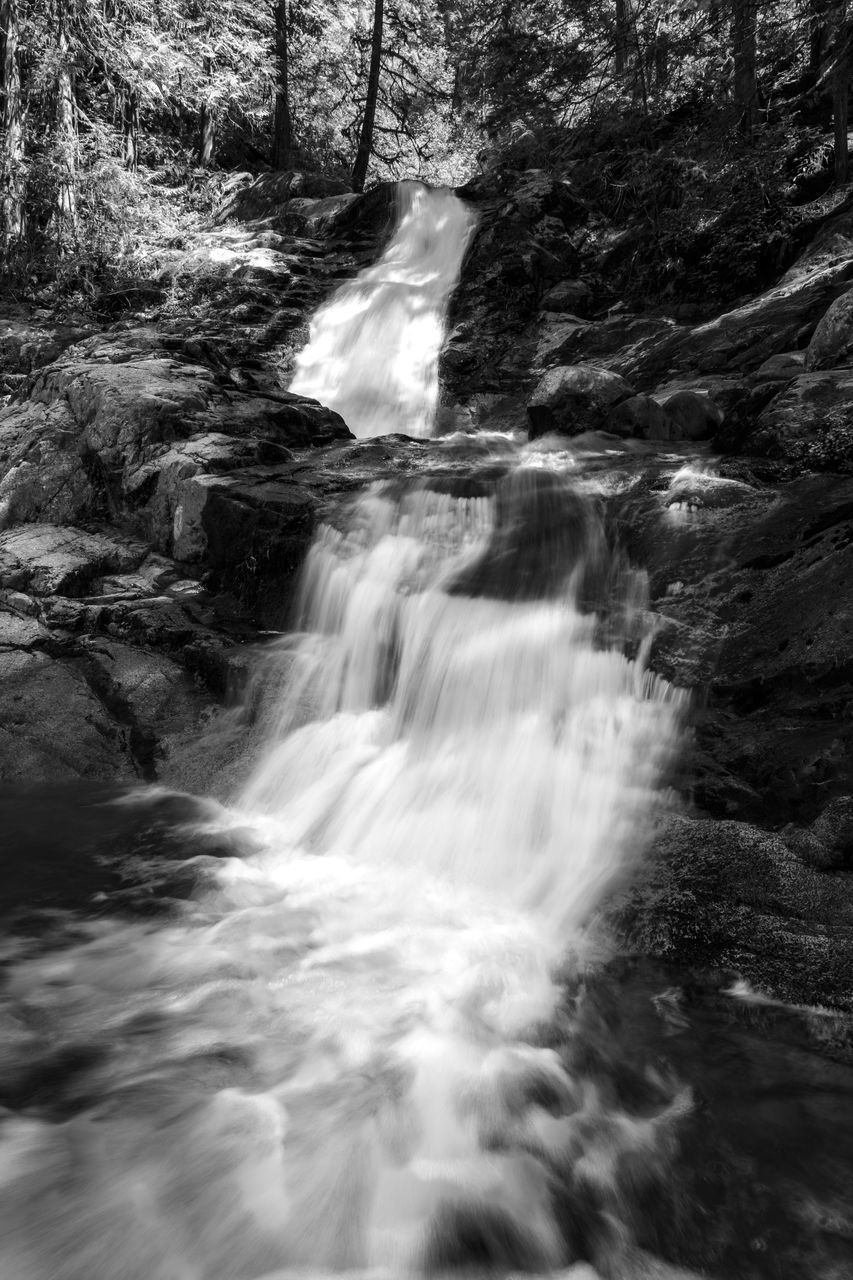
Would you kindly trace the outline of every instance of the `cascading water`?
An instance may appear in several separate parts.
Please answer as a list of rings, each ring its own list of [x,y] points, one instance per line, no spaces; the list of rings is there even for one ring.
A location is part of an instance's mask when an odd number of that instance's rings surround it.
[[[390,1277],[478,1268],[478,1275],[555,1269],[589,1258],[614,1278],[633,1276],[626,1192],[665,1160],[687,1101],[674,1086],[639,1118],[606,1101],[547,1041],[561,1002],[557,971],[581,965],[592,944],[588,927],[604,891],[642,849],[663,766],[677,739],[682,698],[643,666],[650,631],[642,578],[611,549],[594,495],[580,493],[561,473],[512,462],[502,480],[467,498],[421,483],[403,494],[377,485],[317,534],[303,577],[300,632],[275,652],[288,677],[263,752],[242,797],[210,821],[252,833],[252,853],[203,866],[211,886],[171,921],[154,926],[105,919],[80,926],[74,945],[20,959],[10,969],[1,1014],[8,1039],[4,1069],[45,1051],[80,1053],[57,1115],[33,1110],[5,1119],[0,1130],[0,1275],[15,1280],[243,1280],[361,1270]],[[457,263],[468,222],[451,196],[419,192],[395,243],[408,245],[404,276],[418,266],[411,244],[420,237],[430,279],[442,217],[459,237],[447,255]],[[418,311],[400,281],[372,295],[374,338]],[[396,377],[388,415],[375,416],[377,386],[352,390],[372,422],[399,425],[416,380]],[[425,364],[434,365],[436,294],[430,285]],[[432,408],[419,402],[415,424],[423,430]],[[571,1040],[573,1023],[563,1008],[560,1033]]]
[[[413,436],[428,436],[432,430],[438,402],[438,362],[448,301],[457,281],[474,222],[472,212],[448,189],[429,190],[415,181],[398,184],[398,225],[389,245],[376,264],[342,286],[317,313],[311,325],[310,342],[298,358],[291,389],[338,410],[358,438],[400,432]]]

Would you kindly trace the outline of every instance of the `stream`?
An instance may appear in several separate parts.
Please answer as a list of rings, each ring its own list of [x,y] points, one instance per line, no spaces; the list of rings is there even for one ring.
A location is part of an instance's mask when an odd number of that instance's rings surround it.
[[[151,788],[60,787],[0,794],[4,835],[0,1080],[0,1276],[7,1280],[282,1280],[286,1277],[559,1274],[570,1280],[795,1280],[849,1280],[853,1273],[853,1080],[831,1053],[832,1015],[782,1006],[723,976],[681,973],[617,954],[601,907],[647,852],[659,816],[682,803],[673,788],[691,700],[648,667],[656,625],[644,569],[629,560],[606,517],[606,500],[628,482],[640,452],[602,439],[527,442],[500,434],[437,440],[415,481],[377,481],[341,504],[315,534],[288,633],[259,654],[244,784],[224,801]],[[473,225],[456,197],[407,183],[397,232],[379,263],[341,289],[317,317],[293,387],[339,409],[358,435],[430,435],[438,406],[437,362],[448,303]],[[720,482],[709,459],[675,451],[658,457],[662,497],[676,513],[685,471],[708,487]]]

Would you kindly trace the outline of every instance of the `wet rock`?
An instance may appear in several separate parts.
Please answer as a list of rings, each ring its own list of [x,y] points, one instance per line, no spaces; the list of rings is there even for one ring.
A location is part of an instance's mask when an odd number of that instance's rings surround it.
[[[219,589],[233,591],[249,608],[259,605],[265,617],[280,623],[281,612],[313,531],[315,503],[310,493],[271,468],[257,467],[217,476],[203,475],[190,478],[179,487],[173,525],[173,546],[177,559],[206,562]]]
[[[853,480],[816,475],[789,484],[778,494],[732,481],[712,484],[735,499],[722,507],[694,503],[665,519],[641,511],[630,519],[635,538],[648,529],[633,554],[649,565],[656,606],[664,623],[655,640],[654,662],[670,679],[698,691],[694,724],[696,748],[691,766],[695,799],[713,814],[742,817],[775,826],[796,819],[800,824],[811,822],[831,795],[853,791],[853,727],[847,710],[853,698],[853,623],[849,587],[853,568]]]
[[[669,428],[667,416],[661,404],[654,398],[644,395],[635,395],[619,403],[607,416],[607,430],[621,436],[631,436],[649,439],[667,439]]]
[[[517,392],[528,389],[536,337],[526,331],[537,316],[541,300],[554,287],[577,276],[579,262],[578,245],[589,210],[574,196],[570,184],[538,169],[506,177],[498,174],[482,175],[457,192],[474,207],[478,218],[477,230],[463,266],[460,282],[451,301],[451,324],[456,331],[442,356],[442,378],[455,398],[465,401],[474,392],[490,391]],[[547,362],[568,362],[555,353]]]
[[[805,829],[789,823],[780,833],[781,837],[792,851],[806,863],[822,871],[853,870],[853,796],[843,795],[832,799],[818,817]]]
[[[666,317],[640,315],[623,311],[586,324],[568,337],[562,355],[563,362],[591,360],[624,376],[629,380],[650,390],[664,376],[670,376],[672,371],[667,356],[658,360],[655,353],[669,351],[688,330]]]
[[[447,429],[499,431],[527,430],[527,415],[523,397],[484,392],[472,396],[464,406],[444,406],[439,409],[439,433],[441,433],[442,415],[450,413],[447,419]]]
[[[762,363],[756,371],[756,379],[762,381],[787,381],[805,372],[806,351],[792,351],[778,354],[770,357]]]
[[[506,476],[496,486],[494,524],[484,550],[462,569],[445,588],[450,594],[501,599],[540,599],[563,591],[569,573],[576,572],[578,595],[585,605],[601,594],[602,579],[606,574],[602,529],[595,504],[578,494],[562,476],[536,469],[520,470]]]
[[[827,875],[803,863],[780,837],[745,823],[673,816],[667,819],[655,840],[648,860],[629,889],[613,904],[612,917],[627,945],[657,958],[681,964],[731,968],[761,990],[784,1000],[853,1008],[853,875]]]
[[[853,276],[853,259],[842,256],[827,263],[803,261],[783,278],[779,284],[739,306],[699,325],[662,327],[623,352],[617,368],[639,386],[649,387],[674,373],[742,375],[756,371],[773,356],[806,346],[822,316],[835,298],[846,291]]]
[[[535,347],[532,354],[532,364],[535,369],[546,369],[553,366],[566,364],[571,358],[571,352],[576,346],[578,336],[586,332],[588,325],[576,317],[565,317],[557,320],[553,315],[546,313],[535,334]]]
[[[88,643],[84,650],[82,665],[89,685],[117,723],[126,729],[129,750],[140,773],[151,781],[157,777],[168,750],[169,740],[198,726],[207,703],[200,689],[182,666],[169,657],[108,639],[99,638]]]
[[[71,528],[35,523],[0,533],[0,586],[29,591],[34,596],[58,595],[73,596],[85,595],[94,579],[107,572],[133,570],[144,558],[148,549],[143,544],[108,533],[93,533]]]
[[[655,397],[664,409],[666,438],[677,440],[705,440],[714,436],[724,420],[724,412],[709,395],[686,388],[655,393]]]
[[[128,477],[126,487],[129,498],[144,506],[148,535],[153,545],[163,552],[169,553],[173,550],[175,512],[186,500],[186,482],[199,475],[224,473],[264,461],[276,461],[283,464],[293,460],[290,451],[272,441],[263,441],[248,437],[233,437],[215,432],[205,432],[175,445],[155,460],[144,463]],[[202,543],[199,554],[178,555],[179,560],[196,560],[204,549]]]
[[[545,294],[542,300],[542,307],[544,311],[569,312],[584,316],[588,311],[592,300],[592,292],[589,285],[585,281],[578,279],[562,280],[549,289]]]
[[[336,441],[354,438],[343,418],[335,411],[310,398],[283,391],[274,396],[231,393],[208,408],[200,418],[211,430],[219,430],[227,434],[252,434],[289,447],[322,446]]]
[[[631,395],[631,386],[618,375],[592,365],[570,365],[549,370],[541,379],[528,403],[529,435],[532,440],[551,431],[572,435],[604,427],[609,411]]]
[[[833,302],[819,322],[805,352],[805,367],[807,371],[839,368],[853,364],[853,289],[849,289]]]
[[[793,379],[760,414],[753,428],[741,442],[739,451],[789,461],[804,469],[850,472],[853,468],[853,369],[835,369],[802,374]]]
[[[0,649],[0,779],[6,782],[27,783],[85,778],[114,779],[139,777],[129,746],[129,733],[112,719],[79,670],[42,652]]]

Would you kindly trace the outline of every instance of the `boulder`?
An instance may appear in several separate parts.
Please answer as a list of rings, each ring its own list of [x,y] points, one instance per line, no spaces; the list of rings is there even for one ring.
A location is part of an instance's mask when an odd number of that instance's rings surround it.
[[[609,414],[606,423],[608,431],[621,436],[655,439],[668,439],[669,426],[665,411],[655,398],[645,395],[635,395],[619,403]]]
[[[756,371],[755,377],[757,381],[787,381],[797,376],[805,371],[806,351],[790,351],[779,353],[770,357],[762,363]]]
[[[793,462],[805,469],[853,472],[853,368],[804,373],[793,379],[760,414],[753,428],[741,442],[741,451]]]
[[[574,435],[604,427],[609,413],[621,401],[628,399],[632,393],[630,385],[619,375],[593,365],[571,365],[557,367],[546,372],[538,384],[528,403],[529,437],[533,439],[550,432]]]
[[[725,416],[723,411],[709,395],[702,392],[684,388],[670,391],[656,392],[654,397],[663,408],[665,420],[665,439],[699,441],[711,438],[721,426]]]
[[[563,312],[569,312],[574,314],[583,315],[588,312],[592,299],[592,291],[585,281],[578,279],[569,279],[560,281],[549,289],[545,294],[542,300],[542,307],[544,311]]]
[[[839,368],[853,364],[853,289],[849,289],[834,301],[820,320],[812,336],[805,353],[805,367],[807,371]]]

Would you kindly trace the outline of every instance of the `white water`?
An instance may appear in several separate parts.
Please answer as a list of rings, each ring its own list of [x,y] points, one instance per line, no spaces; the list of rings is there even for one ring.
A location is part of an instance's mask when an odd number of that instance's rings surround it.
[[[398,432],[419,437],[431,435],[438,401],[438,362],[447,305],[457,281],[474,222],[471,211],[447,189],[430,190],[413,181],[398,185],[399,222],[391,241],[377,263],[343,285],[316,314],[312,322],[309,344],[299,356],[290,390],[315,399],[339,412],[357,438]]]
[[[0,1008],[8,1065],[79,1044],[101,1048],[61,1115],[11,1114],[0,1125],[0,1275],[11,1280],[240,1280],[364,1271],[387,1278],[448,1271],[473,1261],[487,1274],[566,1268],[578,1260],[559,1223],[558,1198],[582,1195],[601,1220],[594,1258],[616,1280],[634,1274],[623,1162],[659,1168],[687,1102],[677,1094],[657,1115],[634,1118],[605,1102],[591,1082],[573,1078],[538,1033],[558,1016],[559,974],[584,964],[601,895],[643,850],[663,766],[677,741],[682,698],[643,667],[649,629],[641,578],[610,558],[596,504],[541,468],[514,472],[491,497],[455,498],[416,487],[401,497],[373,488],[337,524],[320,529],[305,567],[301,632],[276,652],[273,664],[290,672],[282,698],[266,711],[269,740],[245,793],[215,823],[251,828],[257,852],[208,867],[215,885],[171,923],[147,927],[106,920],[81,927],[80,944],[15,964]],[[562,1011],[561,1037],[571,1044],[572,1020]],[[674,1274],[642,1262],[644,1276]]]

